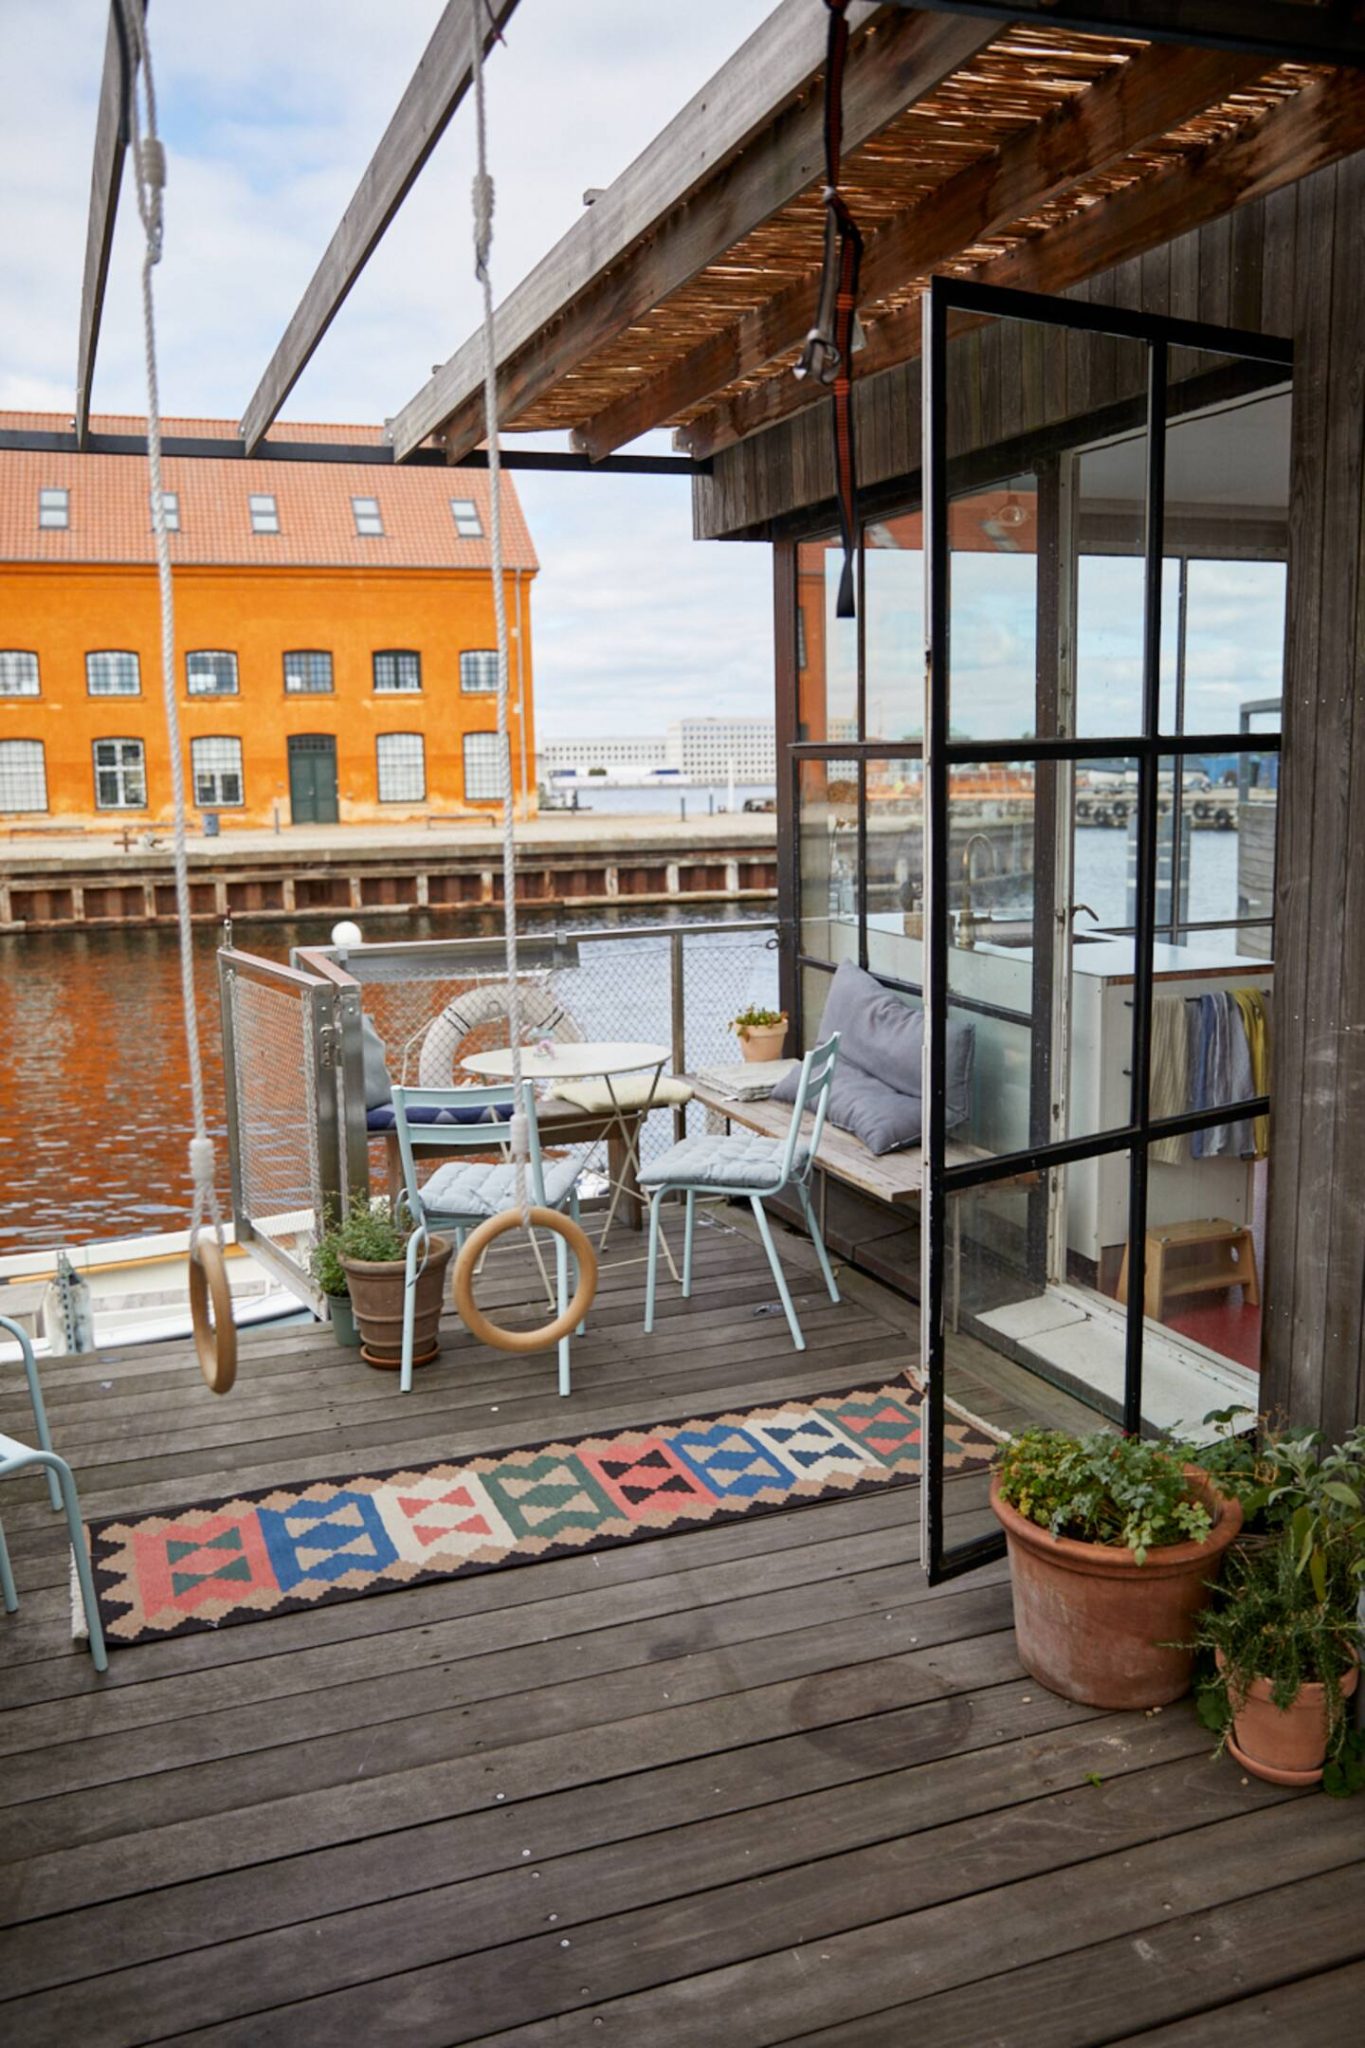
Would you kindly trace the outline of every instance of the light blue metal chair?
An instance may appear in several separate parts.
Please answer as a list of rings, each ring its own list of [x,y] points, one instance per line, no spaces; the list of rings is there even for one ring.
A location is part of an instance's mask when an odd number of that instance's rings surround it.
[[[515,1206],[515,1167],[508,1156],[501,1161],[446,1159],[423,1184],[418,1180],[418,1158],[424,1148],[447,1155],[456,1148],[486,1155],[495,1148],[507,1152],[509,1133],[505,1113],[513,1096],[510,1084],[448,1088],[394,1087],[392,1097],[404,1185],[400,1200],[416,1226],[407,1244],[400,1390],[411,1390],[416,1281],[432,1231],[452,1231],[458,1251],[470,1229]],[[581,1169],[575,1156],[544,1160],[539,1133],[533,1084],[523,1082],[523,1100],[528,1126],[527,1188],[533,1205],[564,1210],[577,1222],[579,1214],[577,1183]],[[556,1301],[561,1315],[570,1302],[568,1246],[556,1235]],[[565,1336],[558,1345],[559,1394],[570,1393],[570,1338]],[[413,1121],[410,1111],[448,1114],[450,1122]],[[532,1239],[538,1265],[541,1253]]]
[[[786,1138],[768,1138],[752,1132],[708,1133],[686,1139],[640,1170],[640,1185],[650,1191],[650,1228],[644,1329],[653,1330],[661,1203],[669,1192],[684,1193],[686,1200],[682,1295],[690,1299],[696,1196],[701,1193],[750,1202],[796,1350],[804,1350],[805,1342],[771,1233],[764,1202],[790,1190],[797,1197],[832,1301],[840,1298],[810,1195],[810,1184],[828,1106],[829,1089],[838,1054],[839,1036],[837,1032],[805,1056]],[[809,1131],[802,1128],[806,1113],[814,1115]]]
[[[31,1339],[21,1325],[0,1314],[0,1330],[19,1342],[40,1446],[36,1449],[0,1433],[0,1479],[35,1466],[46,1471],[50,1501],[54,1511],[65,1511],[87,1625],[91,1654],[97,1671],[107,1670],[107,1656],[86,1546],[77,1490],[70,1466],[53,1451]],[[18,1596],[3,1529],[0,1523],[0,1593],[6,1613],[18,1611]]]

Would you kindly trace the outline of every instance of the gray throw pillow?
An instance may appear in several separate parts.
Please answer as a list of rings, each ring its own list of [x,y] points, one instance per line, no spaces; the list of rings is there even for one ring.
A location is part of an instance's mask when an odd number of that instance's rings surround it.
[[[374,1023],[368,1015],[362,1015],[362,1040],[365,1106],[368,1111],[392,1103],[392,1088],[386,1065],[384,1044]]]
[[[920,1142],[922,1126],[922,1074],[923,1012],[912,1008],[852,962],[843,963],[835,975],[819,1025],[821,1039],[840,1033],[839,1057],[830,1094],[829,1121],[859,1137],[872,1152],[880,1153]],[[950,1018],[947,1031],[946,1124],[951,1131],[969,1118],[975,1035],[975,1024],[960,1018]],[[795,1102],[800,1069],[793,1068],[773,1091],[773,1100]]]
[[[827,1122],[857,1137],[871,1154],[879,1155],[920,1144],[922,1132],[922,1104],[920,1098],[902,1093],[851,1063],[846,1066],[838,1062],[831,1081]]]
[[[849,1061],[903,1094],[920,1096],[924,1014],[881,986],[874,976],[847,960],[837,970],[827,998],[818,1034],[822,1040],[836,1031],[840,1032],[840,1064]]]

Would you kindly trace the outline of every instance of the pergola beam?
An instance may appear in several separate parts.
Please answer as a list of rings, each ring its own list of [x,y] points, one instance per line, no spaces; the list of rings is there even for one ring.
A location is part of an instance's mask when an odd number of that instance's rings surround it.
[[[827,16],[807,0],[786,0],[630,168],[606,191],[498,310],[500,406],[505,420],[513,421],[592,352],[685,283],[820,177],[822,160],[822,107],[807,91],[824,66]],[[855,32],[876,17],[872,36],[854,44],[845,78],[845,147],[854,149],[991,41],[995,29],[926,15],[903,15],[855,0],[849,16]],[[482,437],[482,337],[476,334],[451,358],[393,421],[394,452],[402,460],[430,435],[444,430],[449,458],[458,462]],[[761,135],[762,148],[744,148]]]
[[[1365,25],[1360,7],[1332,0],[1326,5],[1286,4],[1286,0],[889,0],[893,5],[993,21],[999,24],[1030,23],[1108,36],[1126,36],[1237,55],[1255,55],[1275,63],[1365,65]]]
[[[125,32],[120,10],[125,0],[111,0],[97,113],[79,327],[74,416],[77,446],[83,449],[88,433],[94,370],[127,143],[127,91],[132,58],[124,43]],[[129,5],[141,4],[145,16],[147,0],[128,0]]]
[[[485,20],[484,49],[489,51],[519,0],[448,0],[420,61],[349,204],[242,417],[241,432],[246,455],[255,453],[470,87],[472,78],[472,27],[476,17]]]
[[[1318,77],[1234,134],[1152,176],[1135,181],[1057,227],[1031,237],[971,275],[976,282],[1055,293],[1139,255],[1365,147],[1365,94],[1354,72]],[[675,440],[696,458],[704,459],[828,396],[791,376],[776,375],[698,419]],[[859,380],[919,355],[922,312],[917,302],[866,325],[865,346],[856,359]]]
[[[1266,68],[1258,58],[1229,59],[1206,51],[1183,52],[1164,46],[1142,50],[999,148],[965,166],[869,238],[862,263],[862,297],[865,304],[946,263],[967,248],[1047,202],[1082,177],[1104,169],[1255,78]],[[574,434],[574,446],[599,458],[742,377],[751,375],[800,342],[811,324],[819,288],[819,271],[811,270],[670,365],[653,382],[625,394]]]

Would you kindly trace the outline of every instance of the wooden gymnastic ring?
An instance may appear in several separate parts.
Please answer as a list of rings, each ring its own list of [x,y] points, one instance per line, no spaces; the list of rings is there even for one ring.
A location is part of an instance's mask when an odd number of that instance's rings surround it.
[[[507,1211],[487,1219],[472,1232],[460,1250],[454,1267],[453,1288],[454,1303],[465,1325],[479,1341],[508,1352],[527,1354],[553,1347],[582,1323],[595,1295],[598,1273],[596,1254],[581,1226],[565,1213],[537,1206],[529,1209],[530,1226],[543,1228],[565,1239],[578,1265],[578,1287],[566,1311],[550,1323],[531,1331],[514,1331],[492,1323],[478,1308],[472,1293],[472,1276],[485,1250],[502,1236],[522,1226],[520,1211]]]
[[[236,1379],[237,1346],[229,1283],[222,1251],[213,1237],[200,1237],[192,1247],[189,1259],[189,1291],[194,1339],[202,1375],[211,1392],[222,1395],[230,1391]]]

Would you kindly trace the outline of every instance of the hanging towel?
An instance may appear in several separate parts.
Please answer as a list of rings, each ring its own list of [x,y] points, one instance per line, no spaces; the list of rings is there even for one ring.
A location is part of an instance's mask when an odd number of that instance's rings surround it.
[[[1261,991],[1249,986],[1230,991],[1239,1011],[1249,1049],[1252,1075],[1252,1092],[1258,1096],[1269,1092],[1270,1054],[1270,1023],[1268,1009]],[[1268,1156],[1269,1126],[1268,1113],[1253,1118],[1253,1157],[1261,1160]]]
[[[1198,998],[1199,1032],[1199,1079],[1194,1107],[1207,1108],[1244,1101],[1254,1094],[1251,1050],[1239,1007],[1226,992]],[[1233,1119],[1192,1135],[1191,1150],[1194,1157],[1249,1156],[1254,1150],[1254,1133],[1249,1119]]]
[[[1153,1001],[1152,1012],[1150,1081],[1150,1107],[1153,1118],[1182,1114],[1190,1104],[1189,1030],[1184,999],[1162,995]],[[1180,1135],[1159,1140],[1151,1146],[1150,1157],[1161,1163],[1181,1165],[1186,1157],[1186,1142]]]

